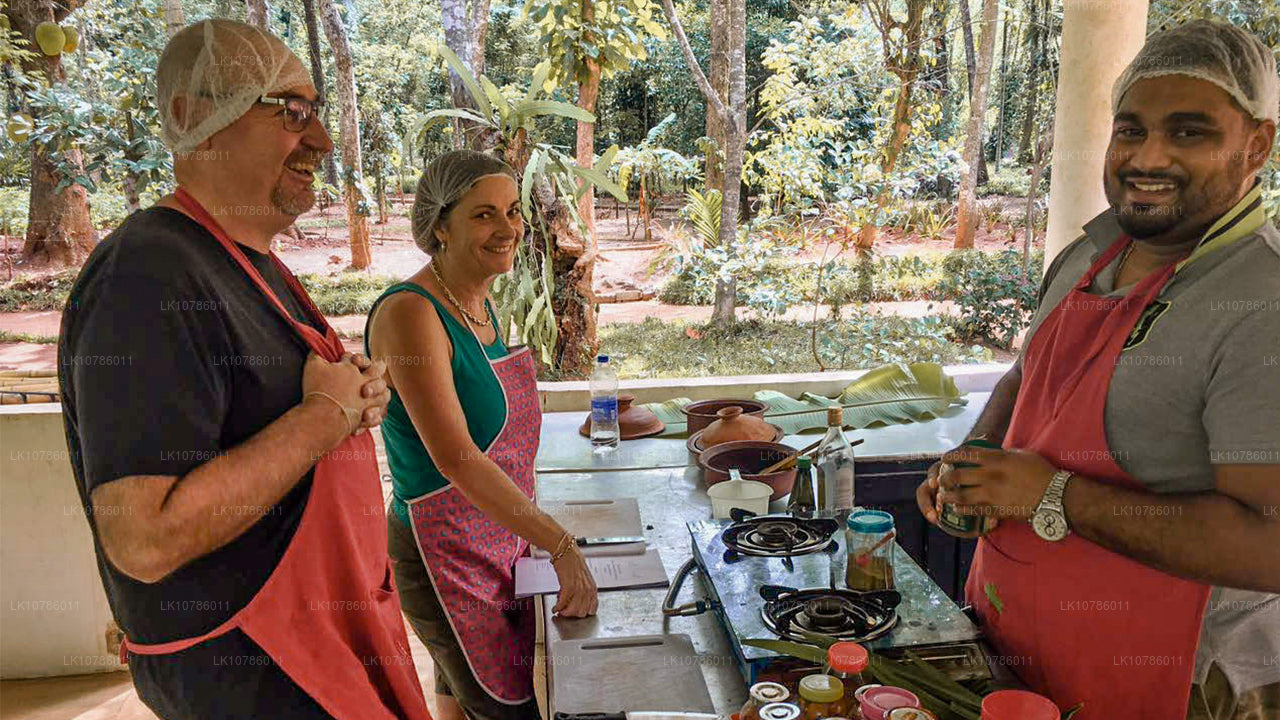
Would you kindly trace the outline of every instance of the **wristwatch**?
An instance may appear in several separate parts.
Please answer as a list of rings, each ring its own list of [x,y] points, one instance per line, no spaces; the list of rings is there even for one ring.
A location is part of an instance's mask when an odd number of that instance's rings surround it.
[[[1058,470],[1052,477],[1051,481],[1031,518],[1031,525],[1037,535],[1047,541],[1055,542],[1063,540],[1070,534],[1063,503],[1066,483],[1074,474],[1066,470]]]

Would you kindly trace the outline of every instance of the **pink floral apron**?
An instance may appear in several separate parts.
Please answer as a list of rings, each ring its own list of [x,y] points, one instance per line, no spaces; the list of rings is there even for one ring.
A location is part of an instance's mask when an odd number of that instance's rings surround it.
[[[451,484],[407,503],[417,545],[433,585],[476,680],[495,699],[510,706],[528,701],[533,695],[532,669],[535,638],[535,618],[531,599],[514,599],[514,563],[527,549],[529,543],[482,513]],[[485,452],[530,499],[536,498],[535,460],[540,438],[541,413],[534,360],[528,348],[519,346],[501,359],[488,361],[503,390],[507,411],[504,426]]]

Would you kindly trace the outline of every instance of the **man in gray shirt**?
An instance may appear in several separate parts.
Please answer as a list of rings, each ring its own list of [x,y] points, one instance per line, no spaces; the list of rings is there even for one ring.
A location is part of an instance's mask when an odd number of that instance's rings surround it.
[[[1233,26],[1198,21],[1152,37],[1115,87],[1113,134],[1104,176],[1110,208],[1084,227],[1085,234],[1061,252],[1049,267],[1022,355],[999,383],[970,437],[1005,443],[1005,450],[961,449],[945,456],[917,492],[921,510],[935,524],[942,503],[1003,519],[981,543],[1016,565],[1044,548],[1064,548],[1067,534],[1183,584],[1210,588],[1198,627],[1195,612],[1175,615],[1169,630],[1198,633],[1188,687],[1104,687],[1084,681],[1069,687],[1029,670],[1022,679],[1061,704],[1087,703],[1078,719],[1118,717],[1107,704],[1119,692],[1146,694],[1154,702],[1187,697],[1186,718],[1261,720],[1280,717],[1280,361],[1280,234],[1264,214],[1257,176],[1274,149],[1280,90],[1272,49]],[[1026,452],[1010,442],[1009,426],[1051,421],[1029,416],[1030,394],[1043,397],[1051,408],[1070,408],[1076,397],[1094,394],[1101,405],[1103,447],[1053,453]],[[1023,379],[1056,376],[1044,367],[1086,365],[1093,338],[1063,343],[1060,327],[1065,315],[1117,308],[1150,292],[1122,325],[1099,325],[1117,335],[1110,367],[1095,376],[1100,382],[1031,387]],[[999,626],[1015,613],[1017,589],[971,577],[969,599],[981,613],[987,603],[999,652],[1027,651],[1041,667],[1051,666],[1054,650],[1031,638],[1001,636]],[[1040,628],[1075,623],[1083,607],[1059,602],[1033,620]],[[1079,467],[1114,466],[1137,484],[1101,481]],[[1039,586],[1055,571],[1051,563],[1036,561],[1030,583]],[[1057,428],[1097,422],[1086,414],[1052,420]],[[1098,578],[1099,600],[1110,600],[1109,585],[1122,580],[1104,573]],[[1114,658],[1113,678],[1135,657]],[[1090,641],[1105,646],[1114,638],[1094,635]],[[963,460],[980,466],[956,468]]]

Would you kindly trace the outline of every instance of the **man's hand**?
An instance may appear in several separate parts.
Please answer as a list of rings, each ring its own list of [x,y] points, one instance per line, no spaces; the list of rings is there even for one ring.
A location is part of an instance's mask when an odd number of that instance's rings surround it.
[[[936,497],[936,504],[953,504],[959,514],[992,516],[1000,518],[1029,519],[1040,502],[1057,468],[1034,452],[1015,449],[1000,450],[977,447],[964,447],[952,451],[943,456],[936,477],[939,490]]]
[[[337,362],[331,363],[312,352],[308,357],[304,370],[302,388],[304,399],[311,393],[324,393],[336,401],[336,405],[341,405],[345,414],[344,420],[350,432],[354,434],[379,424],[383,418],[390,395],[383,377],[386,365],[381,362],[373,362],[361,355],[344,354]],[[328,399],[316,397],[317,401],[329,403]]]
[[[385,418],[386,408],[390,399],[390,392],[384,378],[387,367],[383,361],[374,361],[361,354],[352,354],[348,353],[343,356],[358,367],[367,380],[361,389],[362,397],[371,400],[380,400],[380,404],[376,404],[365,409],[361,421],[361,428],[369,428],[377,426]]]

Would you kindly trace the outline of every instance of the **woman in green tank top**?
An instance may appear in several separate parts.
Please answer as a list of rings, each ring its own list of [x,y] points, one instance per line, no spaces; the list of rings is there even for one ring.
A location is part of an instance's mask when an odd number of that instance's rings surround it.
[[[574,618],[596,612],[596,585],[571,535],[534,505],[532,457],[522,466],[508,462],[520,449],[536,446],[537,403],[531,361],[504,346],[487,293],[495,276],[510,271],[523,230],[516,176],[504,162],[474,151],[455,151],[433,161],[418,183],[412,219],[414,240],[433,260],[405,281],[392,286],[374,303],[366,327],[366,354],[387,363],[392,396],[382,428],[394,489],[387,530],[402,609],[435,660],[439,718],[536,718],[531,685],[524,695],[522,678],[492,667],[510,663],[503,649],[485,641],[487,635],[509,631],[531,645],[533,626],[508,629],[501,619],[518,601],[485,593],[508,586],[514,549],[529,543],[549,551],[562,588],[555,611]],[[499,445],[509,456],[486,453]],[[458,524],[459,514],[472,519]]]

